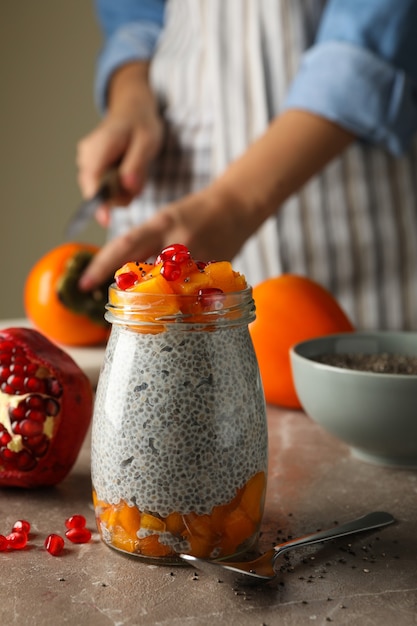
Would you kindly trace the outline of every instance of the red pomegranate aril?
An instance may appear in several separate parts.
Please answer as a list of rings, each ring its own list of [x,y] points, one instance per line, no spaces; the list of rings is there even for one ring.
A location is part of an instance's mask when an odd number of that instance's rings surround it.
[[[10,368],[4,365],[0,367],[0,381],[2,382],[6,382],[11,373]]]
[[[116,283],[118,288],[122,290],[126,290],[134,286],[138,281],[138,277],[136,273],[132,271],[128,271],[120,274],[116,278]]]
[[[43,423],[45,421],[46,415],[44,411],[42,411],[35,409],[29,409],[28,411],[27,409],[25,416],[26,420],[28,420],[36,422],[41,422]]]
[[[45,407],[45,412],[47,416],[51,416],[55,417],[59,412],[59,405],[57,401],[51,398],[50,398],[46,400]]]
[[[26,408],[24,404],[25,403],[20,402],[17,406],[9,408],[9,416],[11,420],[16,420],[18,421],[22,419],[26,416]]]
[[[177,252],[172,256],[172,260],[180,264],[181,264],[185,263],[191,259],[191,255],[189,251],[182,251],[182,250]]]
[[[19,550],[24,548],[27,544],[28,539],[26,533],[14,531],[9,534],[6,538],[8,542],[8,547],[15,550]]]
[[[33,394],[31,395],[26,397],[25,400],[25,405],[30,409],[40,409],[44,407],[44,405],[45,401],[43,397],[37,394]]]
[[[188,249],[185,245],[181,244],[173,244],[163,249],[157,257],[155,261],[155,266],[167,260],[174,260],[181,263],[180,259],[188,259],[191,257],[190,253]],[[175,259],[173,257],[178,255]]]
[[[54,378],[48,378],[46,381],[47,391],[49,394],[58,398],[61,397],[62,393],[62,387],[58,380]]]
[[[8,448],[6,447],[0,450],[0,457],[6,462],[12,462],[14,459],[16,455],[17,454]]]
[[[59,556],[62,552],[64,548],[64,539],[59,535],[53,533],[49,535],[45,540],[44,545],[46,549],[51,555],[55,556]]]
[[[219,296],[222,296],[224,292],[221,289],[213,287],[209,287],[198,290],[198,299],[203,307],[207,307],[213,304]]]
[[[17,453],[15,453],[16,465],[19,470],[24,471],[28,471],[36,466],[36,460],[32,454],[27,450],[22,450]]]
[[[20,435],[20,422],[18,421],[14,421],[13,423],[12,421],[11,427],[14,434],[16,434]]]
[[[81,544],[86,543],[91,539],[91,531],[84,527],[80,528],[70,528],[65,532],[65,536],[73,543]]]
[[[8,443],[12,440],[12,436],[10,434],[7,430],[2,430],[2,432],[0,434],[0,445],[3,446],[7,446]]]
[[[16,375],[20,376],[24,376],[26,367],[26,365],[20,364],[12,363],[10,367],[10,373]]]
[[[4,535],[0,535],[0,551],[4,551],[8,549],[9,543],[7,539]]]
[[[45,380],[37,378],[33,376],[24,378],[24,384],[25,392],[30,393],[44,393],[46,388]]]
[[[26,437],[30,437],[37,436],[42,434],[44,425],[41,422],[28,419],[19,422],[19,431],[22,436]]]
[[[26,447],[30,449],[37,457],[41,457],[45,455],[48,450],[49,446],[49,441],[46,435],[39,436],[27,438],[23,438],[24,443]]]
[[[8,377],[7,382],[7,384],[14,390],[18,392],[23,392],[24,388],[24,378],[25,377],[12,374]]]
[[[163,262],[160,273],[167,281],[175,281],[179,279],[181,275],[181,268],[179,264],[174,261],[167,260]]]
[[[17,532],[22,532],[28,535],[30,531],[31,527],[30,523],[26,520],[17,520],[14,524],[12,530],[12,531]]]
[[[65,520],[65,525],[67,529],[78,528],[84,528],[86,525],[86,519],[83,515],[77,514],[71,516]]]
[[[207,263],[205,262],[200,260],[196,260],[195,263],[197,267],[202,272],[207,265]]]

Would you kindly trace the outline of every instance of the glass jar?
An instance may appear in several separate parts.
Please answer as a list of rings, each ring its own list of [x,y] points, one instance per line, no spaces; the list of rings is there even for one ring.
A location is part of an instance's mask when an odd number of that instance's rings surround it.
[[[113,324],[98,384],[92,429],[92,477],[95,512],[99,531],[104,542],[113,548],[159,562],[176,562],[182,552],[205,558],[227,558],[246,551],[256,544],[263,511],[267,471],[267,429],[265,403],[257,362],[247,325],[256,317],[251,287],[240,292],[205,295],[203,299],[185,295],[161,295],[119,291],[114,284],[109,291],[106,319]]]

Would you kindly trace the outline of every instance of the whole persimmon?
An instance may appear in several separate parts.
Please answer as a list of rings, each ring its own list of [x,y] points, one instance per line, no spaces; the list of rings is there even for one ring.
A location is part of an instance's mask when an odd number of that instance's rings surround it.
[[[73,242],[60,245],[51,250],[36,262],[27,277],[24,288],[24,304],[27,317],[37,329],[54,342],[70,346],[90,346],[100,344],[107,340],[110,326],[104,318],[105,306],[107,299],[108,288],[107,284],[91,293],[79,291],[78,282],[82,272],[99,248],[92,244]]]
[[[256,308],[256,319],[250,326],[250,331],[258,361],[266,399],[270,403],[296,409],[301,408],[293,382],[290,359],[290,348],[299,342],[328,334],[354,331],[353,325],[333,295],[318,283],[304,276],[291,274],[284,274],[265,280],[254,287],[253,292]]]

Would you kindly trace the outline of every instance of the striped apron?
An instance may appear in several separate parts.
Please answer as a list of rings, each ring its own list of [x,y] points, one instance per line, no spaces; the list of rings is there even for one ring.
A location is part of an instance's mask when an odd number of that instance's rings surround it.
[[[204,187],[265,130],[269,122],[281,109],[289,86],[298,69],[302,53],[312,44],[325,0],[168,0],[165,28],[151,66],[151,79],[166,120],[165,146],[151,172],[149,182],[141,196],[127,209],[115,209],[109,236],[114,236],[145,220],[163,205]],[[288,272],[309,276],[331,291],[359,329],[417,329],[417,142],[404,158],[393,158],[380,149],[357,142],[292,197],[249,239],[233,263],[253,286],[268,277]]]

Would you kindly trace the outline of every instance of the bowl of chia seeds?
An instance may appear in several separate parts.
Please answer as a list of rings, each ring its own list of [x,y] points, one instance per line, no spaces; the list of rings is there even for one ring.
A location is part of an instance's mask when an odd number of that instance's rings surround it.
[[[307,415],[326,430],[349,446],[354,456],[365,461],[383,465],[417,468],[417,332],[355,332],[330,335],[305,341],[293,346],[290,353],[293,378],[298,397]]]

